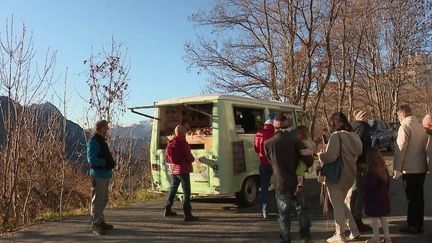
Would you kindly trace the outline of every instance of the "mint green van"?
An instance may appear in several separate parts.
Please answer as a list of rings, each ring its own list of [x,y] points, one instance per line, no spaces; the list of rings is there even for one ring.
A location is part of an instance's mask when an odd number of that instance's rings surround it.
[[[151,179],[153,191],[164,192],[169,191],[171,178],[169,166],[165,158],[165,149],[169,138],[173,135],[175,126],[183,122],[189,129],[186,137],[195,158],[191,175],[191,187],[192,195],[208,196],[234,194],[239,204],[243,206],[250,206],[256,203],[259,185],[258,175],[259,160],[254,148],[255,133],[262,128],[269,113],[283,113],[292,119],[294,125],[304,124],[303,112],[300,106],[283,103],[229,95],[208,95],[173,99],[156,102],[152,106],[133,107],[129,108],[132,112],[154,118],[150,146]],[[136,110],[154,107],[155,113],[154,117],[148,116]],[[178,191],[181,193],[181,186]]]

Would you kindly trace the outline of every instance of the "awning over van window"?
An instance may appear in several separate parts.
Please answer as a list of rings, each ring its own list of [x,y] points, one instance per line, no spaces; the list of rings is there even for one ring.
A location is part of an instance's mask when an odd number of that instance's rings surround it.
[[[181,106],[187,109],[194,111],[212,118],[217,117],[213,115],[206,112],[189,106],[190,105],[184,104],[176,104],[178,105],[172,104],[167,104],[161,105],[153,104],[155,105],[141,106],[127,108],[132,112],[152,119],[161,120],[161,119],[136,111],[138,109],[148,109],[155,108],[168,107],[173,106],[171,107],[177,106]]]
[[[126,109],[132,110],[130,111],[133,113],[138,114],[148,118],[158,120],[160,121],[162,119],[158,118],[139,112],[134,110],[141,109],[147,109],[154,108],[158,107],[155,105],[150,105],[148,106],[144,106],[130,107]]]

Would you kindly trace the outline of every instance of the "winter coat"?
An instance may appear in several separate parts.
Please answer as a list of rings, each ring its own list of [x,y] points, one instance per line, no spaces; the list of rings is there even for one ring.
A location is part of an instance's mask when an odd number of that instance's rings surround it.
[[[413,116],[408,116],[401,121],[401,125],[398,131],[397,142],[394,159],[394,170],[405,173],[424,173],[428,171],[428,167],[426,157],[426,149],[428,138],[427,134],[421,123]]]
[[[325,164],[335,162],[341,153],[342,154],[343,168],[341,174],[340,179],[337,184],[332,184],[333,187],[338,188],[342,190],[347,191],[351,188],[355,179],[356,173],[356,164],[358,157],[362,152],[362,143],[360,137],[354,132],[348,132],[343,130],[332,133],[329,139],[325,152],[318,153],[318,157],[321,162]],[[342,152],[340,151],[340,147],[342,147]],[[339,145],[342,141],[342,146]]]
[[[110,152],[107,144],[105,138],[100,135],[96,133],[90,139],[87,145],[87,160],[90,165],[90,169],[89,173],[90,175],[98,178],[107,179],[112,178],[112,169],[106,169],[107,162],[109,159],[113,160],[112,154]]]
[[[263,128],[257,132],[255,139],[254,148],[256,152],[259,156],[260,162],[263,164],[265,164],[270,163],[265,155],[264,144],[264,142],[274,136],[274,126],[271,124],[265,124]]]
[[[193,172],[192,163],[195,159],[192,154],[190,147],[186,140],[184,136],[177,136],[168,142],[165,153],[166,155],[166,159],[169,164],[173,175],[178,175]]]
[[[369,124],[365,121],[353,121],[351,124],[354,130],[360,138],[363,146],[361,155],[359,156],[357,160],[357,164],[365,164],[366,162],[366,153],[371,147],[372,141],[370,133],[371,133],[371,128]]]
[[[390,178],[386,182],[376,174],[373,170],[369,170],[364,184],[364,195],[365,199],[364,203],[365,209],[365,213],[370,217],[381,217],[390,214],[390,205],[389,190]]]
[[[296,169],[297,165],[301,159],[306,165],[308,167],[312,166],[313,162],[312,156],[302,156],[298,151],[306,148],[295,131],[282,130],[278,132],[271,138],[264,142],[265,155],[272,166],[276,190],[285,192],[294,193],[297,186],[297,182]]]

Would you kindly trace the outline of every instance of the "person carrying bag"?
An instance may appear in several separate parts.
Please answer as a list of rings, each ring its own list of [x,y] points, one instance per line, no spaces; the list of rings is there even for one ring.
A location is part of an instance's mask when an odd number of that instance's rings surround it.
[[[323,166],[328,168],[321,171],[327,177],[325,183],[328,189],[329,198],[334,210],[335,234],[331,237],[327,239],[327,242],[346,242],[345,229],[347,225],[351,232],[349,239],[356,239],[360,234],[354,220],[349,208],[344,203],[345,198],[355,179],[356,171],[356,162],[358,157],[362,151],[362,143],[359,136],[353,130],[345,114],[341,112],[336,112],[331,116],[330,121],[331,136],[324,152],[318,153],[318,157]],[[337,163],[341,164],[339,167]],[[348,221],[348,225],[345,222]]]
[[[340,179],[343,167],[342,150],[342,140],[339,134],[338,136],[340,141],[339,144],[339,155],[335,161],[331,163],[327,163],[322,166],[321,170],[321,174],[325,177],[327,182],[334,184],[338,183],[339,179]]]

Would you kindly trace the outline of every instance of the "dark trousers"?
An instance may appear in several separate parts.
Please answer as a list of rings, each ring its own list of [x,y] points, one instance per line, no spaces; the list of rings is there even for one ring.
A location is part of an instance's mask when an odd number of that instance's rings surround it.
[[[363,216],[364,198],[364,185],[366,177],[366,173],[357,173],[356,178],[354,184],[352,188],[352,192],[350,204],[350,209],[353,216],[355,220],[361,220]]]
[[[172,180],[170,191],[167,200],[166,208],[172,209],[171,208],[173,204],[178,188],[180,184],[181,183],[183,191],[183,209],[185,214],[191,214],[191,205],[190,201],[191,191],[190,180],[190,176],[189,172],[184,174],[176,175],[172,175],[173,177],[173,182]]]
[[[416,173],[414,174],[403,174],[403,181],[408,204],[407,218],[408,226],[412,226],[418,229],[423,229],[424,213],[424,185],[425,177],[426,173]]]

